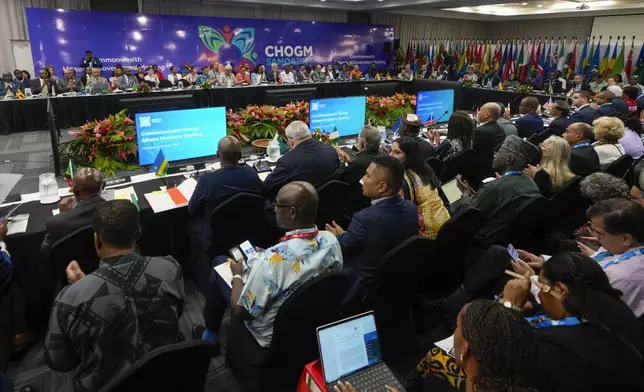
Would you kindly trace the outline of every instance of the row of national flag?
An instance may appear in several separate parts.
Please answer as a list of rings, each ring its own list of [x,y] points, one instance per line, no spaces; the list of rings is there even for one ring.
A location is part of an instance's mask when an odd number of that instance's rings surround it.
[[[482,73],[486,73],[493,68],[497,70],[500,77],[505,81],[513,72],[517,80],[522,81],[535,71],[541,76],[546,77],[548,72],[559,70],[568,78],[575,73],[584,74],[587,79],[591,76],[591,72],[595,71],[599,73],[599,80],[619,74],[625,80],[634,75],[639,76],[639,83],[644,83],[644,45],[636,45],[635,37],[628,43],[625,37],[610,38],[606,41],[601,35],[598,39],[589,36],[584,41],[579,41],[576,36],[571,40],[565,39],[528,39],[498,40],[495,44],[490,40],[479,40],[465,39],[415,40],[409,43],[405,55],[405,63],[410,64],[415,73],[419,73],[426,67],[432,70],[436,70],[447,61],[454,61],[457,74],[465,74],[469,65],[478,66]]]

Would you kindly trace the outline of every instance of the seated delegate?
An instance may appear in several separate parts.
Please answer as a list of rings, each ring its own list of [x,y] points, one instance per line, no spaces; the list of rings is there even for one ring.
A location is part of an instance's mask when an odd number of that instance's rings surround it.
[[[473,120],[467,112],[458,110],[454,112],[449,118],[448,122],[447,137],[440,143],[440,134],[437,132],[432,132],[435,146],[434,149],[436,157],[442,161],[446,161],[465,150],[473,148],[475,126]]]
[[[601,117],[593,122],[593,131],[594,137],[597,141],[592,145],[599,158],[600,167],[604,169],[613,162],[625,154],[624,148],[618,141],[624,137],[624,124],[620,119],[613,117]]]
[[[569,166],[572,172],[581,176],[586,176],[600,170],[599,156],[593,147],[591,142],[594,138],[592,127],[585,123],[580,122],[570,124],[561,137],[568,142],[571,147],[571,153]]]
[[[550,107],[550,114],[552,115],[553,119],[545,130],[545,132],[548,132],[548,136],[553,135],[558,136],[562,136],[566,129],[570,124],[568,117],[570,111],[570,107],[567,102],[558,100],[553,103]]]
[[[419,235],[435,239],[442,225],[449,220],[450,215],[439,193],[439,182],[433,170],[421,157],[418,143],[408,136],[393,141],[390,155],[402,162],[405,169],[405,174],[402,189],[402,193],[405,199],[413,202],[417,206],[419,223]]]
[[[537,134],[541,133],[544,129],[544,124],[542,118],[537,112],[539,105],[539,101],[534,97],[527,97],[522,99],[519,107],[521,116],[515,123],[518,130],[518,136],[522,138],[527,138],[536,133]]]
[[[352,295],[362,300],[368,292],[375,278],[376,272],[382,258],[387,252],[407,239],[418,234],[418,212],[414,204],[402,198],[399,194],[404,178],[404,168],[402,163],[393,157],[385,156],[377,156],[368,168],[362,180],[363,194],[371,200],[371,207],[362,210],[353,215],[352,219],[346,231],[335,222],[330,222],[326,225],[327,229],[338,237],[344,257],[345,268],[355,280]]]
[[[267,199],[274,198],[279,189],[287,183],[294,181],[307,181],[317,188],[332,179],[340,164],[337,153],[333,147],[313,139],[306,123],[299,121],[294,121],[286,127],[285,132],[291,150],[285,154],[277,161],[277,165],[264,181],[264,193]]]
[[[533,178],[543,196],[549,197],[561,190],[575,177],[568,165],[571,150],[569,145],[563,138],[556,136],[551,136],[540,144],[541,154],[541,160],[540,165],[535,166],[529,165],[523,172]]]
[[[45,360],[52,369],[59,372],[68,372],[76,369],[73,379],[74,391],[99,391],[107,382],[147,353],[157,348],[176,342],[179,331],[179,320],[184,308],[184,287],[181,266],[171,257],[145,257],[135,253],[135,247],[141,231],[138,208],[128,200],[113,200],[106,203],[97,210],[93,219],[95,249],[101,260],[98,270],[86,275],[74,260],[68,265],[67,274],[70,285],[62,289],[54,303],[45,340]]]
[[[426,160],[434,156],[434,149],[428,141],[419,136],[422,125],[420,118],[415,114],[412,113],[402,116],[402,122],[399,131],[400,138],[407,136],[412,138],[419,143],[420,150],[423,160]]]
[[[281,304],[303,284],[323,272],[342,269],[343,257],[338,241],[331,233],[319,230],[315,224],[319,200],[316,190],[311,184],[299,180],[287,184],[281,188],[273,205],[278,225],[286,231],[286,235],[280,239],[279,243],[265,250],[259,250],[250,256],[246,262],[248,269],[244,268],[244,262],[231,260],[226,256],[216,257],[213,261],[210,276],[209,291],[206,295],[206,304],[203,312],[206,328],[196,326],[193,330],[193,337],[205,339],[215,344],[215,354],[217,354],[220,346],[218,335],[225,310],[230,306],[233,317],[245,321],[249,331],[259,345],[265,348],[270,346],[273,333],[273,324]],[[215,272],[214,267],[229,261],[233,282],[226,282]],[[228,355],[243,358],[246,353],[233,353],[229,351]],[[245,365],[239,362],[231,364],[232,368]],[[253,361],[252,357],[239,361]]]
[[[81,228],[91,225],[95,210],[103,205],[106,201],[100,195],[104,186],[102,173],[94,168],[79,168],[73,176],[70,190],[73,196],[62,199],[59,204],[59,214],[48,218],[45,222],[46,230],[46,234],[41,246],[41,252],[47,255],[52,245],[61,239]]]
[[[488,246],[506,241],[510,225],[520,207],[532,199],[540,196],[539,189],[531,178],[522,173],[526,166],[538,153],[537,147],[526,141],[516,136],[508,136],[495,154],[492,165],[501,177],[487,182],[475,193],[467,183],[459,180],[459,187],[463,192],[463,197],[452,205],[452,210],[454,215],[465,206],[472,206],[482,210],[486,222],[474,238],[475,243],[484,246]]]

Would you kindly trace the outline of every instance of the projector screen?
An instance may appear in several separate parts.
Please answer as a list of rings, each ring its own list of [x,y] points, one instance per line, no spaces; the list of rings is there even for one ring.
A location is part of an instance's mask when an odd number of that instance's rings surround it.
[[[420,118],[423,124],[429,120],[432,116],[437,122],[442,123],[447,122],[453,111],[454,101],[454,90],[449,89],[447,90],[441,90],[425,91],[417,93],[416,113]]]
[[[209,108],[156,112],[136,114],[135,119],[137,130],[137,137],[139,152],[139,162],[141,166],[153,164],[161,148],[168,162],[216,155],[218,142],[226,135],[226,116],[224,107]]]
[[[336,128],[340,136],[357,135],[365,124],[366,97],[362,96],[360,97],[353,97],[310,100],[310,128],[312,132],[318,128],[331,134]]]

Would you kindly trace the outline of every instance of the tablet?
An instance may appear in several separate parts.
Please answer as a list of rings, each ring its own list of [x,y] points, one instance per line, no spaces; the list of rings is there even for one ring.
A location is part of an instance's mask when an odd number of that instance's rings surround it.
[[[450,204],[452,204],[461,198],[462,194],[461,190],[458,188],[457,179],[454,179],[442,185],[441,188],[448,200]]]

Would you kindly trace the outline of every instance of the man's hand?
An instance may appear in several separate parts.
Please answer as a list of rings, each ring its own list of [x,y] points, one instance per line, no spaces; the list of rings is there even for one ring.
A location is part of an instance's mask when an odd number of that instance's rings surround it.
[[[338,155],[339,159],[343,162],[350,162],[351,160],[350,156],[345,152],[338,146],[336,146],[335,149]]]
[[[231,271],[233,275],[238,275],[243,276],[245,268],[244,263],[243,261],[236,261],[232,259],[230,259],[229,258]]]
[[[522,309],[526,303],[528,295],[530,292],[531,283],[530,276],[530,272],[526,272],[522,279],[514,279],[507,282],[504,288],[503,294],[502,298],[500,302],[504,302],[509,301],[516,307]]]
[[[544,261],[545,260],[541,257],[520,249],[516,251],[519,253],[520,259],[526,262],[529,267],[538,269],[542,268]]]
[[[8,229],[7,225],[7,221],[3,221],[0,221],[0,242],[4,242]]]
[[[66,269],[66,273],[68,280],[69,284],[72,284],[82,279],[85,275],[76,261],[72,261],[67,267]]]
[[[519,259],[517,263],[511,262],[512,269],[517,273],[521,275],[525,275],[527,271],[531,276],[536,275],[535,271],[525,262],[524,261]]]
[[[328,224],[326,224],[326,230],[332,233],[337,236],[341,235],[341,234],[345,233],[345,230],[341,227],[334,221],[333,220],[332,225]]]
[[[73,204],[73,196],[71,197],[67,197],[62,199],[59,203],[59,212],[62,213],[66,212],[71,211]]]
[[[539,164],[536,165],[538,166],[527,165],[527,167],[523,170],[524,174],[525,174],[533,178],[535,176],[536,172],[540,170],[541,168]]]
[[[461,190],[462,194],[466,196],[470,196],[474,194],[474,191],[467,181],[468,180],[463,180],[460,174],[456,177],[457,181],[457,185],[460,190]]]
[[[578,248],[579,246],[580,252],[581,254],[588,257],[591,257],[597,252],[591,248],[580,242],[577,242]]]

